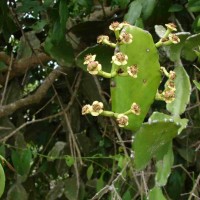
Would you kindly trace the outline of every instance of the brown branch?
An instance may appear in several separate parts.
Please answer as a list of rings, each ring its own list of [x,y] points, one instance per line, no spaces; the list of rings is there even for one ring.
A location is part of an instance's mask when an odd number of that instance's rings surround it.
[[[20,76],[24,74],[27,70],[28,69],[32,68],[40,64],[41,63],[45,63],[51,60],[52,60],[51,57],[44,53],[39,53],[39,54],[31,56],[31,57],[19,59],[20,60],[14,60],[11,72],[10,73],[9,80],[17,76]],[[11,58],[3,52],[0,52],[0,61],[2,61],[9,65]],[[4,85],[7,75],[5,74],[0,77],[0,84]]]
[[[0,117],[11,115],[13,113],[17,110],[26,106],[39,103],[43,97],[44,97],[48,90],[51,86],[55,79],[59,77],[59,75],[65,70],[62,68],[57,68],[56,70],[52,71],[44,81],[40,87],[39,87],[35,93],[24,98],[14,102],[7,105],[1,106],[0,109]]]

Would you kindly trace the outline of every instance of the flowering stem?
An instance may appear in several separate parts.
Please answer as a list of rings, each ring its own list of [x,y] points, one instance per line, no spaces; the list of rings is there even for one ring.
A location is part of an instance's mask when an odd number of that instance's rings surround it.
[[[111,47],[116,48],[117,45],[114,43],[108,41],[104,41],[103,43]]]
[[[113,117],[118,118],[116,117],[120,114],[110,111],[104,111],[99,115],[101,115],[109,117]]]
[[[132,113],[131,109],[123,113],[124,115],[128,115]]]
[[[163,36],[163,38],[167,38],[172,31],[169,29],[168,28]]]
[[[163,45],[163,41],[162,43],[161,39],[156,43],[155,44],[155,45],[157,48]]]
[[[114,31],[117,42],[119,38],[119,34],[120,35],[118,30]]]
[[[112,72],[113,73],[108,73],[104,71],[100,70],[98,73],[98,75],[99,75],[105,78],[111,78],[116,76],[117,75],[116,71]]]
[[[165,68],[166,67],[161,67],[162,72],[166,75],[165,76],[169,78],[169,74]]]

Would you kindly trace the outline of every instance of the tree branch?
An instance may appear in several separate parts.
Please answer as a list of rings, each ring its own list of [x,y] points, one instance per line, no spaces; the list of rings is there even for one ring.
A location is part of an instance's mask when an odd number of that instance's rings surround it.
[[[40,87],[39,87],[35,93],[24,98],[16,101],[7,105],[1,106],[0,109],[0,117],[2,117],[10,115],[16,111],[17,110],[26,106],[39,103],[43,97],[44,97],[48,90],[51,86],[54,81],[59,77],[62,72],[64,72],[64,69],[60,67],[55,70],[52,71],[44,81]]]
[[[32,68],[42,63],[45,63],[53,59],[46,54],[44,53],[39,53],[39,54],[31,56],[31,57],[19,59],[20,60],[14,60],[11,72],[10,73],[9,80],[17,76],[20,76],[24,74],[27,70],[28,69]],[[0,52],[0,61],[2,61],[7,65],[9,65],[11,58],[4,52]],[[0,77],[0,84],[4,85],[6,78],[6,73]]]

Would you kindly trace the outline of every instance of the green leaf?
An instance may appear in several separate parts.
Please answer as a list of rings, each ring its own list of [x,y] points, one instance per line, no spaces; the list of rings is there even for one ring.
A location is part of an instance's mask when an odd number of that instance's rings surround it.
[[[94,168],[93,169],[93,164],[92,164],[88,167],[87,172],[87,179],[90,180],[93,174]]]
[[[14,167],[19,174],[23,176],[23,175],[27,175],[29,172],[31,166],[32,158],[32,153],[30,149],[28,147],[27,149],[19,150],[12,151],[12,155],[11,156]]]
[[[0,199],[2,195],[3,195],[5,187],[5,175],[4,170],[0,162]]]
[[[66,41],[65,37],[60,37],[58,42],[52,39],[55,36],[51,35],[51,37],[48,37],[46,38],[44,48],[47,53],[61,65],[64,66],[68,66],[68,67],[72,66],[72,64],[74,60],[74,56],[72,47],[70,43]]]
[[[200,1],[196,0],[189,0],[188,3],[188,7],[189,11],[194,12],[200,12]]]
[[[173,45],[163,47],[165,50],[169,59],[173,62],[178,62],[176,61],[180,60],[182,49],[184,47],[186,39],[191,35],[189,32],[182,32],[175,34],[180,38],[180,42],[177,44],[171,44]]]
[[[129,9],[126,15],[124,16],[124,20],[133,25],[135,24],[136,20],[140,17],[142,10],[142,5],[140,1],[139,0],[135,0],[137,1],[134,1],[130,4]]]
[[[172,147],[172,142],[170,142],[168,146],[168,150],[167,154],[165,154],[162,160],[157,161],[156,165],[157,171],[155,178],[156,186],[165,186],[167,182],[169,175],[170,175],[172,166],[173,166],[174,158]]]
[[[157,3],[157,1],[155,0],[140,0],[140,1],[142,4],[142,18],[145,20],[147,20],[151,15]]]
[[[0,72],[6,70],[8,68],[6,64],[4,62],[0,61]]]
[[[175,100],[172,102],[167,104],[167,110],[174,116],[178,116],[182,114],[185,110],[187,105],[189,102],[191,90],[191,86],[188,74],[182,66],[177,66],[174,71],[176,72],[175,86],[176,88],[175,96]]]
[[[15,184],[9,189],[7,197],[7,200],[28,200],[28,195],[26,191],[22,185],[17,183]]]
[[[134,159],[136,169],[139,170],[143,169],[148,163],[158,152],[162,150],[165,145],[172,141],[172,140],[177,134],[178,130],[180,126],[172,122],[166,121],[167,122],[162,121],[156,122],[158,121],[153,121],[153,122],[148,124],[148,123],[143,124],[141,128],[136,132],[136,134],[133,145],[133,148],[135,152],[135,161]],[[164,129],[162,128],[165,127]]]
[[[149,195],[149,200],[166,200],[166,198],[164,196],[160,187],[154,187],[154,188],[150,190]]]
[[[59,142],[56,142],[52,149],[49,151],[48,156],[48,161],[53,161],[59,157],[61,153],[61,152],[64,148],[66,145],[66,143],[61,141],[57,141]]]
[[[75,161],[73,157],[68,155],[65,159],[65,161],[68,167],[71,167],[74,163]]]
[[[180,4],[173,4],[173,6],[172,4],[168,10],[168,12],[179,12],[183,10],[185,8]]]
[[[149,120],[150,122],[155,120],[160,121],[166,121],[164,120],[174,121],[176,123],[181,125],[181,126],[178,131],[178,135],[179,134],[183,131],[182,130],[186,128],[188,123],[188,119],[184,118],[182,119],[178,117],[171,116],[163,113],[155,112],[150,116]]]
[[[67,29],[66,28],[66,22],[68,18],[69,15],[68,10],[68,4],[66,0],[60,0],[59,9],[60,23],[63,30]]]
[[[196,47],[197,49],[200,44],[200,32],[199,34],[191,35],[191,36],[186,39],[188,40],[186,40],[181,53],[181,56],[188,61],[194,61],[197,57],[196,53],[192,50],[195,50]]]
[[[195,80],[193,80],[193,82],[198,89],[199,91],[200,89],[200,83],[199,83]]]
[[[67,179],[66,178],[64,185],[65,183],[65,188],[64,193],[65,197],[70,200],[83,200],[84,194],[84,185],[82,181],[81,180],[77,180],[79,181],[79,185],[78,186],[76,177],[72,177]]]
[[[156,25],[154,26],[156,34],[161,38],[163,37],[166,31],[166,28],[164,26],[160,25]]]

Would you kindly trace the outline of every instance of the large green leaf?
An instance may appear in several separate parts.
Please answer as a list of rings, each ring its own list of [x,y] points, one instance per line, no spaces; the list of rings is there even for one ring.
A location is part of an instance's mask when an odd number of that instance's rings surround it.
[[[155,178],[156,186],[165,186],[167,182],[169,175],[170,175],[172,166],[173,166],[174,158],[172,147],[172,142],[170,142],[168,146],[168,151],[164,156],[162,160],[157,161],[156,165],[157,171]]]
[[[149,200],[166,200],[166,198],[164,196],[160,187],[154,187],[154,188],[150,190],[149,195]]]
[[[138,130],[143,122],[147,114],[152,103],[154,102],[156,93],[160,83],[161,78],[160,67],[157,49],[156,48],[151,35],[146,31],[134,26],[130,26],[123,30],[133,35],[133,42],[130,44],[124,44],[119,47],[120,51],[128,56],[128,61],[127,65],[121,66],[119,70],[126,72],[128,66],[136,65],[138,68],[138,74],[137,78],[127,77],[117,76],[112,79],[113,83],[114,83],[111,87],[112,111],[118,113],[123,113],[130,109],[132,104],[135,102],[139,105],[141,110],[140,115],[136,115],[132,114],[129,115],[129,124],[126,128],[134,131]],[[113,63],[113,70],[116,67]]]
[[[5,188],[5,177],[4,170],[0,162],[0,198],[2,196]]]
[[[180,126],[173,122],[167,121],[159,121],[159,122],[156,120],[151,123],[147,123],[143,124],[141,128],[137,131],[133,145],[133,148],[135,152],[135,161],[134,159],[136,169],[138,170],[143,169],[154,156],[159,153],[159,154],[163,153],[162,154],[163,157],[166,153],[166,147],[164,152],[161,152],[163,149],[163,147],[167,144],[172,141],[172,140],[177,134],[180,127]]]
[[[167,110],[174,116],[178,116],[182,114],[185,110],[187,105],[189,102],[191,90],[191,86],[188,74],[187,73],[184,68],[180,65],[181,66],[177,66],[174,71],[176,72],[175,87],[176,85],[175,100],[172,102],[167,104]]]

